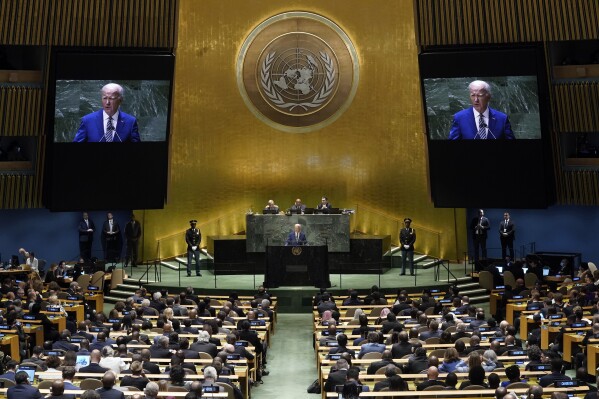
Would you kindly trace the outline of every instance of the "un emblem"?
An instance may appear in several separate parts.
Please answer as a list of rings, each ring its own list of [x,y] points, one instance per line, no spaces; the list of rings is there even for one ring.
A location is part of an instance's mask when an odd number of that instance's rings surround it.
[[[271,126],[287,132],[306,132],[316,130],[331,123],[339,117],[351,103],[358,85],[359,69],[356,52],[347,35],[333,22],[321,16],[305,12],[289,12],[269,18],[253,30],[242,45],[237,64],[237,78],[240,91],[244,100],[252,112],[260,119]]]

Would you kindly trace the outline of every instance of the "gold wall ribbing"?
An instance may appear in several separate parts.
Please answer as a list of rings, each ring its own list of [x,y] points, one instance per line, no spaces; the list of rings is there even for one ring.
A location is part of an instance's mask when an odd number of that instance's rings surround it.
[[[177,0],[0,0],[0,45],[66,46],[105,47],[161,48],[175,48],[177,9]],[[46,89],[26,86],[0,87],[0,136],[38,136],[38,141],[35,171],[34,175],[10,174],[0,176],[0,209],[41,207],[41,198],[45,136],[43,132]]]
[[[594,0],[460,0],[416,0],[419,44],[424,45],[505,43],[594,39],[598,38],[599,14],[599,2]]]

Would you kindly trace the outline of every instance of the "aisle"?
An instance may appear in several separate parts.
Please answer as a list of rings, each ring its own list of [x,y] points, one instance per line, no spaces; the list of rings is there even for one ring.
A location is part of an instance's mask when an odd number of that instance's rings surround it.
[[[267,369],[271,372],[268,376],[263,376],[264,384],[252,389],[252,399],[280,399],[284,398],[303,399],[318,399],[320,395],[310,394],[306,392],[307,387],[317,378],[317,374],[314,351],[312,345],[312,314],[278,314],[278,321],[276,327],[276,333],[272,339],[272,344],[269,349]]]

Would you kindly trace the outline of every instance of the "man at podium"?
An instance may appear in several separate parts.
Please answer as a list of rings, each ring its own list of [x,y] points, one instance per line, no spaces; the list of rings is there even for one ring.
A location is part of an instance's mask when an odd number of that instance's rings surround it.
[[[294,227],[294,231],[290,232],[286,241],[286,246],[297,246],[306,245],[307,243],[306,237],[304,233],[302,232],[302,228],[301,224],[295,224]]]

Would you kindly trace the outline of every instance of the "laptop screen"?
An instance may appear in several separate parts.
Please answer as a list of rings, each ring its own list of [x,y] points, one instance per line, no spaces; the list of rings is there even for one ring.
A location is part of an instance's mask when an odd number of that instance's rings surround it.
[[[543,276],[549,276],[550,270],[549,268],[543,268]]]
[[[32,366],[22,366],[22,365],[18,367],[18,371],[23,371],[27,373],[28,375],[29,382],[32,383],[34,382],[34,378],[36,367]]]

